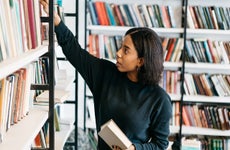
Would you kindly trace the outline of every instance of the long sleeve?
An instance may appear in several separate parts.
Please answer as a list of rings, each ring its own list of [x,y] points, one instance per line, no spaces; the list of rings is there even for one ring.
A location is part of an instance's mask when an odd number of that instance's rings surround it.
[[[100,75],[102,75],[104,70],[103,66],[104,60],[95,57],[89,54],[86,50],[82,49],[78,42],[72,33],[63,22],[60,22],[60,24],[54,28],[57,36],[57,39],[59,44],[62,48],[64,54],[69,61],[76,69],[82,76],[88,85],[91,90],[93,90],[96,88],[95,85],[99,85],[98,82],[102,82],[103,76]]]

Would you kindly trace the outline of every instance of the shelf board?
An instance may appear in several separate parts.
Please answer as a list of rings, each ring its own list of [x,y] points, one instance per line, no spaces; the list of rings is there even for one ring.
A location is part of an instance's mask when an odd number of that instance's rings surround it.
[[[67,123],[62,123],[64,122],[60,121],[60,131],[55,132],[55,150],[62,150],[66,141],[68,138],[70,134],[73,130],[74,129],[74,125],[73,122],[75,121],[71,121]]]
[[[180,62],[167,62],[165,61],[163,65],[164,65],[164,70],[179,70],[177,69],[182,67],[182,63]]]
[[[230,104],[230,99],[229,101],[230,97],[228,96],[225,97],[221,96],[213,96],[197,95],[184,95],[183,97],[183,101],[186,102],[201,103],[215,103],[226,104]],[[174,101],[180,101],[181,97],[181,95],[177,94],[169,94],[173,102]]]
[[[29,111],[29,114],[16,124],[10,127],[10,128],[4,136],[3,138],[3,142],[1,143],[0,144],[0,149],[3,150],[17,150],[15,149],[25,150],[30,149],[32,143],[34,139],[48,118],[48,111],[47,109],[33,108]]]
[[[40,46],[39,48],[32,50],[30,50],[18,56],[11,58],[9,58],[5,60],[0,63],[0,79],[4,78],[5,77],[10,74],[11,74],[19,69],[24,66],[25,66],[35,60],[40,56],[41,56],[49,51],[47,46]]]
[[[87,29],[91,31],[92,34],[96,34],[113,35],[119,35],[123,36],[128,29],[132,28],[133,27],[123,26],[110,26],[94,25],[89,25],[88,24]],[[183,33],[183,28],[152,28],[154,31],[160,35],[165,34],[170,35],[168,34],[173,34],[180,35],[178,34]]]
[[[181,5],[181,1],[179,0],[163,0],[165,1],[159,0],[154,0],[154,4],[155,3],[161,5],[165,5],[174,4]],[[145,1],[141,0],[135,0],[136,5],[137,4],[152,4],[153,2],[152,0],[143,0]],[[133,4],[134,2],[129,0],[128,1],[120,0],[116,0],[116,5],[117,4]],[[113,0],[100,0],[103,1],[110,3],[114,3],[115,1]]]
[[[221,64],[205,63],[194,63],[186,62],[185,65],[185,72],[196,73],[203,73],[218,74],[230,74],[230,65],[228,64]],[[177,70],[182,67],[182,62],[164,62],[164,66],[165,70]]]
[[[230,34],[230,30],[224,30],[208,29],[189,29],[188,27],[187,32],[187,38],[202,38],[206,39],[209,38],[215,40],[224,40],[228,39]]]
[[[188,134],[191,135],[195,134],[198,135],[213,136],[223,136],[230,137],[230,130],[220,130],[216,129],[204,128],[188,126],[182,126],[182,134],[184,135]],[[180,132],[179,131],[179,126],[170,126],[170,132],[171,134],[176,133]]]
[[[198,96],[194,96],[190,95],[192,96],[185,95],[184,97],[184,101],[187,102],[191,102],[200,103],[198,102],[207,103],[217,103],[226,104],[230,104],[230,99],[229,101],[230,97],[229,96],[225,97],[215,96],[204,96],[200,95]]]
[[[206,72],[204,73],[219,74],[230,74],[230,65],[228,64],[220,64],[204,63],[185,63],[185,71],[188,71],[192,73],[202,73]]]
[[[193,127],[183,126],[182,129],[182,133],[185,134],[194,134],[199,135],[214,136],[225,136],[229,137],[230,135],[230,130],[223,130],[213,129],[205,128]]]

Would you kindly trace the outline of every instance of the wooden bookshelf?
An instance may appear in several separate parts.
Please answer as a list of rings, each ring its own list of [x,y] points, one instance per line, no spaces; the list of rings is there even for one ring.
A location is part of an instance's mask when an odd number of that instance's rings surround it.
[[[26,75],[18,80],[17,85],[12,83],[12,87],[6,86],[0,89],[5,93],[3,94],[0,101],[5,105],[1,105],[1,137],[3,138],[0,144],[0,149],[20,149],[27,150],[31,149],[35,138],[46,122],[49,121],[49,149],[53,149],[54,138],[53,128],[54,130],[53,121],[53,109],[54,107],[53,102],[54,74],[52,70],[54,67],[53,63],[54,55],[54,36],[53,32],[54,27],[53,20],[53,0],[49,1],[50,18],[49,16],[44,20],[42,20],[40,14],[39,1],[27,0],[29,1],[1,1],[1,11],[0,15],[1,21],[1,50],[6,56],[0,63],[0,78],[5,83],[5,78],[19,70],[23,70],[21,74]],[[36,61],[42,56],[47,54],[49,61],[49,70],[50,76],[49,81],[49,85],[39,85],[32,90],[36,90],[40,87],[49,91],[49,108],[39,107],[32,104],[32,101],[31,84],[33,84],[32,77],[35,79],[34,70],[30,67],[27,75],[27,66],[32,65],[34,61]],[[44,21],[49,24],[49,33],[48,37],[49,41],[42,41],[41,22]],[[13,115],[11,117],[9,112],[5,112],[12,109],[14,111],[18,111],[17,114],[21,113],[19,117],[14,120],[12,124],[4,122],[7,120],[12,119]],[[15,100],[19,102],[20,112],[13,107],[14,103],[10,103]],[[21,112],[24,107],[26,107],[26,112]],[[18,95],[12,95],[15,93],[19,93]],[[5,128],[7,123],[8,129]],[[3,89],[6,87],[9,89]]]
[[[5,149],[13,150],[14,149],[28,150],[31,148],[31,144],[32,144],[35,137],[38,133],[48,118],[48,109],[33,107],[35,108],[31,108],[28,115],[15,125],[11,126],[9,130],[4,137],[3,141],[0,145],[0,149],[4,150]]]
[[[36,49],[26,52],[21,55],[11,58],[9,58],[0,63],[0,79],[4,78],[5,77],[10,74],[19,69],[23,66],[25,66],[35,60],[39,57],[48,52],[47,46],[41,46]]]

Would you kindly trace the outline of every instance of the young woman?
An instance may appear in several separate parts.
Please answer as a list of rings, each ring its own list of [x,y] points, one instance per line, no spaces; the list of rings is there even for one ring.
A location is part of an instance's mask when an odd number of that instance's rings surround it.
[[[157,34],[152,30],[144,27],[138,28],[132,28],[126,32],[121,48],[117,52],[117,60],[116,64],[106,60],[97,58],[89,54],[86,50],[82,49],[72,33],[60,19],[55,12],[55,30],[58,42],[61,47],[66,57],[82,76],[92,92],[94,99],[96,119],[96,124],[97,132],[101,131],[99,127],[112,118],[130,140],[133,144],[127,150],[162,150],[168,148],[169,123],[172,113],[171,99],[168,95],[158,84],[161,79],[163,70],[163,50],[161,45],[161,41]],[[99,137],[98,146],[98,150],[110,150],[109,146]],[[41,0],[40,1],[47,13],[48,4],[45,1]],[[118,146],[114,145],[114,149],[120,149]]]

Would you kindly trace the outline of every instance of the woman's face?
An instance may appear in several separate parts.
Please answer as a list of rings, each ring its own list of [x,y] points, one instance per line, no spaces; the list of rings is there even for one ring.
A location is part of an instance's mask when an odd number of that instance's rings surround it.
[[[141,66],[143,62],[142,63],[142,59],[138,58],[138,55],[131,38],[130,35],[129,35],[125,36],[125,37],[121,47],[117,52],[117,60],[116,65],[119,71],[122,72],[127,72],[128,78],[133,81],[137,81],[137,68]]]

